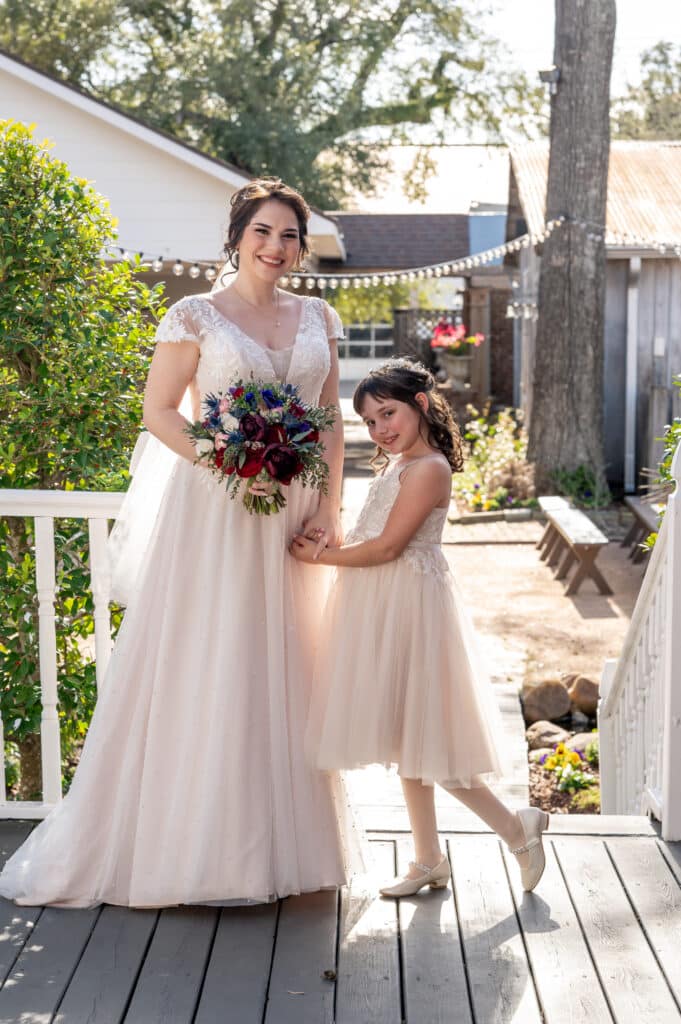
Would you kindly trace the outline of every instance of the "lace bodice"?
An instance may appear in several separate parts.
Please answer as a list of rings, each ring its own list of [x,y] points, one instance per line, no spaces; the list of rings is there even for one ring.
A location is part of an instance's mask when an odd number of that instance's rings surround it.
[[[399,494],[401,466],[399,460],[394,460],[383,473],[376,476],[370,486],[365,503],[355,525],[346,538],[347,543],[367,540],[380,535],[384,528],[391,510]],[[409,542],[400,557],[418,571],[439,576],[445,575],[450,570],[440,547],[443,530],[448,512],[448,508],[434,508]]]
[[[170,307],[158,325],[156,342],[172,342],[191,341],[199,346],[200,352],[195,381],[200,396],[223,389],[234,379],[253,377],[265,380],[273,380],[279,377],[268,351],[245,333],[240,327],[221,313],[211,301],[208,294],[198,294],[185,297]],[[299,327],[291,353],[285,381],[298,385],[304,401],[316,404],[330,368],[329,338],[344,338],[340,319],[333,309],[320,298],[304,298]]]

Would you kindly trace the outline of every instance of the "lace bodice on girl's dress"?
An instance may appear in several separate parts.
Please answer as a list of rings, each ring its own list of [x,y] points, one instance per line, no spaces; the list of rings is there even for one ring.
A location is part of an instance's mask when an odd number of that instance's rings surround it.
[[[158,325],[156,340],[162,342],[194,341],[201,348],[195,379],[200,395],[223,389],[235,378],[279,379],[279,374],[267,349],[250,337],[235,323],[223,315],[211,301],[208,293],[184,297],[169,309]],[[343,329],[337,313],[320,298],[311,297],[303,299],[299,326],[291,353],[285,380],[298,386],[303,400],[313,404],[317,403],[330,368],[329,338],[343,339]],[[275,352],[274,358],[278,368],[281,361]]]
[[[400,472],[407,467],[395,459],[382,474],[377,475],[370,486],[365,503],[354,527],[347,536],[346,543],[368,540],[381,534],[400,490]],[[440,546],[448,508],[433,508],[399,557],[417,571],[443,577],[449,572],[448,564]]]

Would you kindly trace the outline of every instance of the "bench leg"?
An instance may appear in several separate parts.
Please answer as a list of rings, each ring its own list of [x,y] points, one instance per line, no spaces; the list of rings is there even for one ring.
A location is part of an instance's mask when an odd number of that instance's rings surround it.
[[[620,546],[626,547],[634,543],[636,537],[640,529],[640,525],[636,519],[634,519],[627,533],[620,543]]]
[[[542,561],[546,561],[549,557],[552,549],[558,540],[560,536],[553,526],[550,523],[547,529],[547,535],[545,544],[541,553],[540,558]]]
[[[583,581],[588,577],[593,579],[601,594],[609,595],[613,592],[595,565],[595,560],[600,548],[587,548],[581,550],[575,548],[575,554],[579,561],[577,569],[565,591],[566,596],[572,596],[576,594]]]
[[[565,579],[574,562],[576,561],[576,556],[572,549],[568,548],[568,549],[558,570],[555,576],[557,580]]]
[[[558,535],[556,543],[552,546],[550,555],[547,561],[547,565],[551,568],[555,567],[561,558],[566,548],[569,550],[569,546],[562,536]]]
[[[540,551],[548,540],[553,528],[551,523],[547,522],[544,529],[541,537],[536,544],[536,549]]]
[[[634,561],[638,552],[640,542],[648,535],[646,530],[640,523],[636,523],[637,528],[633,538],[632,545],[629,554],[629,558]]]

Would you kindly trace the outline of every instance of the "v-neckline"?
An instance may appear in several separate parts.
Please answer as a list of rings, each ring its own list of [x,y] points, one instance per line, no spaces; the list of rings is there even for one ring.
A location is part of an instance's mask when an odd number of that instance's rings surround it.
[[[306,308],[308,304],[303,298],[301,301],[301,308],[298,322],[292,345],[288,346],[283,349],[272,349],[259,343],[250,335],[235,321],[220,310],[208,295],[207,300],[212,309],[227,323],[237,330],[242,337],[256,348],[266,354],[274,372],[276,373],[275,369],[269,356],[270,352],[277,352],[295,350],[301,333],[303,328]]]

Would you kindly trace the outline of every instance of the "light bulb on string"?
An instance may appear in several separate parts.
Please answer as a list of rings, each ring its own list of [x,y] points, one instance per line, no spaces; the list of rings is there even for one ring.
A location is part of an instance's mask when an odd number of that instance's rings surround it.
[[[328,284],[329,288],[334,289],[338,288],[338,280],[334,277],[333,277],[329,279]]]
[[[288,276],[283,276],[279,281],[279,285],[283,288],[287,288],[289,284],[289,280]]]
[[[341,288],[346,289],[350,287],[350,279],[346,277],[341,279]]]
[[[308,277],[305,282],[306,287],[310,292],[315,288],[316,282],[314,278]]]
[[[195,279],[199,277],[201,273],[200,267],[197,263],[193,263],[189,269],[188,273],[189,273],[190,278]]]
[[[217,273],[217,269],[215,265],[211,265],[204,270],[204,275],[207,280],[212,281],[216,279]]]
[[[180,259],[177,259],[174,264],[172,270],[173,274],[178,277],[183,275],[184,271],[184,265]]]
[[[298,289],[300,287],[301,283],[301,278],[297,276],[295,276],[291,278],[291,285],[294,289]]]
[[[163,260],[160,256],[153,260],[151,265],[152,269],[155,273],[160,273],[163,269]]]

